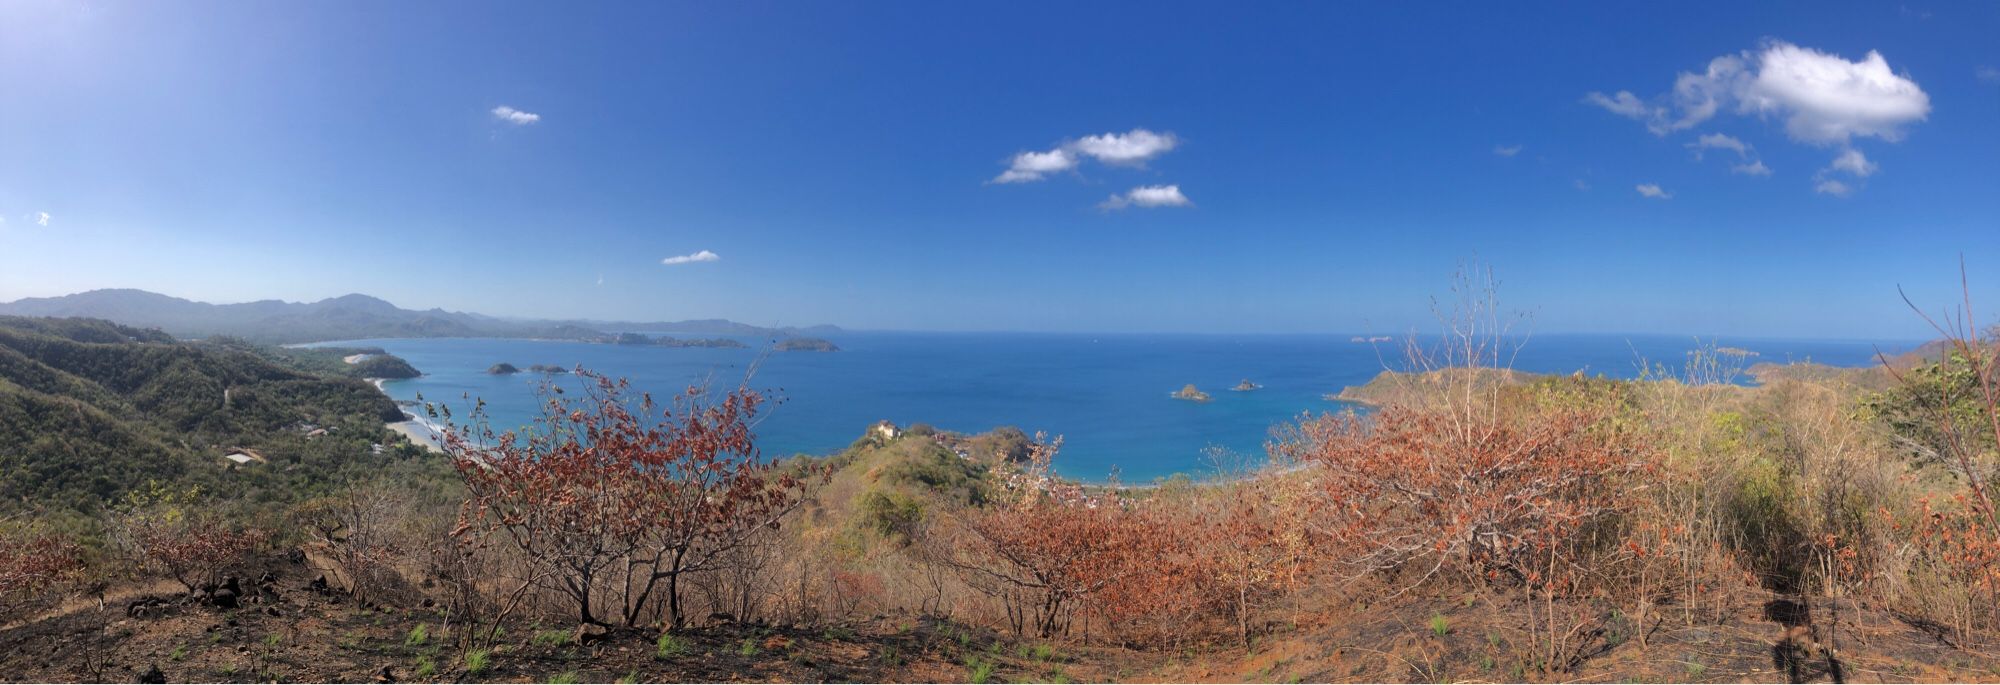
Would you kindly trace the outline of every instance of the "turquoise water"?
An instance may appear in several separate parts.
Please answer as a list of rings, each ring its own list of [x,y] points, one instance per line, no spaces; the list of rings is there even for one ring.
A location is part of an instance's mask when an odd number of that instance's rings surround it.
[[[756,349],[655,348],[552,341],[477,339],[394,339],[336,343],[378,345],[406,359],[427,375],[384,384],[395,399],[450,402],[460,412],[469,398],[484,398],[497,427],[523,424],[535,417],[537,375],[491,376],[483,372],[494,363],[574,365],[632,380],[637,388],[663,394],[712,378],[717,387],[730,387],[757,365],[749,384],[782,398],[758,427],[759,443],[767,456],[828,453],[849,445],[878,419],[974,433],[1007,424],[1067,438],[1056,468],[1066,476],[1096,481],[1117,473],[1125,482],[1145,482],[1178,472],[1201,473],[1211,463],[1205,452],[1212,448],[1259,456],[1273,426],[1307,413],[1343,409],[1322,396],[1364,383],[1395,360],[1395,347],[1352,343],[1347,336],[1305,336],[850,333],[831,338],[844,349],[835,353],[763,353]],[[1654,336],[1542,335],[1525,342],[1513,367],[1527,371],[1632,377],[1641,358],[1678,368],[1696,344],[1692,338]],[[1716,343],[1759,352],[1758,361],[1811,361],[1849,366],[1870,364],[1877,346],[1891,353],[1912,347],[1906,343],[1722,339]],[[1215,397],[1209,404],[1176,400],[1168,395],[1190,382]],[[1252,392],[1229,391],[1242,378],[1264,386]]]

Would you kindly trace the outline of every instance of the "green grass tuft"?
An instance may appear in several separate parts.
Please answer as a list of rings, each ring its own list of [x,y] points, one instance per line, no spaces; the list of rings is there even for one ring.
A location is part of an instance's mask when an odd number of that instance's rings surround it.
[[[996,667],[994,662],[975,657],[968,660],[967,665],[970,670],[967,682],[975,685],[988,683],[992,677]]]
[[[687,653],[688,649],[687,645],[670,634],[662,633],[656,641],[656,659],[667,660]]]

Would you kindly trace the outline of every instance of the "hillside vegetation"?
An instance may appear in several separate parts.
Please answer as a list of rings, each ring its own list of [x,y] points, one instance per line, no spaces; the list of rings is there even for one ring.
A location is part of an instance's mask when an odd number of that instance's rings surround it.
[[[394,403],[363,381],[343,375],[325,375],[279,363],[295,355],[236,343],[194,344],[178,342],[164,334],[95,320],[0,317],[0,513],[28,510],[86,516],[150,483],[192,485],[235,493],[246,502],[292,502],[350,474],[379,469],[408,456],[403,449],[374,451],[371,445],[395,443],[381,425],[403,419]],[[237,467],[222,459],[225,453],[240,449],[254,450],[268,462]]]

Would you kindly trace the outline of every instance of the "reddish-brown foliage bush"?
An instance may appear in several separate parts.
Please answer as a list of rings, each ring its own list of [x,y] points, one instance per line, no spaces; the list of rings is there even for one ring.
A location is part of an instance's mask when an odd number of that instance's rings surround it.
[[[85,567],[80,547],[67,537],[50,534],[32,535],[0,535],[0,620],[9,617],[23,606],[33,604],[54,588],[77,577]]]
[[[759,393],[742,388],[715,399],[693,387],[663,406],[646,394],[636,403],[627,402],[628,383],[578,370],[585,387],[581,397],[545,389],[545,414],[534,431],[495,433],[480,423],[447,431],[444,442],[469,492],[455,535],[470,543],[497,540],[520,550],[531,569],[521,582],[570,600],[583,623],[636,625],[661,613],[673,628],[684,624],[683,583],[687,575],[715,571],[733,563],[732,553],[764,529],[773,529],[804,500],[808,479],[766,463],[755,446],[751,423],[764,399]]]
[[[213,517],[197,516],[180,522],[164,521],[156,525],[141,526],[134,531],[133,539],[141,553],[142,569],[177,580],[190,591],[218,583],[229,568],[243,562],[268,536],[263,531],[235,529]]]
[[[1043,443],[1040,435],[1027,466],[1007,480],[1008,497],[965,517],[959,529],[937,541],[942,562],[958,570],[971,587],[1002,602],[1009,627],[1019,634],[1049,638],[1067,632],[1078,610],[1091,606],[1101,593],[1138,573],[1155,573],[1165,550],[1158,544],[1162,528],[1151,523],[1149,515],[1112,493],[1092,495],[1079,486],[1052,478],[1049,465],[1061,442]]]
[[[1370,416],[1327,415],[1301,422],[1275,447],[1280,454],[1311,466],[1325,512],[1325,533],[1338,550],[1334,558],[1354,575],[1387,572],[1408,573],[1399,580],[1407,589],[1443,572],[1537,587],[1556,581],[1589,529],[1630,506],[1620,489],[1622,477],[1646,467],[1638,452],[1621,433],[1608,429],[1593,414],[1555,409],[1509,418],[1486,412],[1457,413],[1390,407]]]
[[[207,505],[199,488],[180,491],[165,488],[156,483],[149,483],[147,487],[129,494],[110,522],[114,540],[139,571],[175,579],[191,591],[220,582],[227,569],[241,563],[269,537],[267,531],[233,526]]]

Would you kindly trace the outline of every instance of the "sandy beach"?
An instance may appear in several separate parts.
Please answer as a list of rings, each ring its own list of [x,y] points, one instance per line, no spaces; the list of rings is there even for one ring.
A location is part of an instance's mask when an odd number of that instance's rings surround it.
[[[427,425],[415,420],[407,420],[385,424],[387,428],[405,436],[413,443],[423,445],[433,451],[443,451],[432,429]]]
[[[426,422],[405,411],[406,420],[398,422],[390,422],[386,424],[387,428],[406,437],[413,443],[425,446],[432,451],[443,452],[438,433]],[[384,387],[385,379],[377,378],[365,379],[386,396],[389,395]]]

